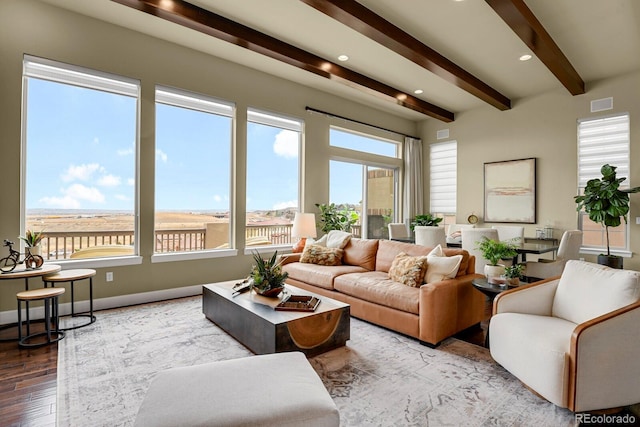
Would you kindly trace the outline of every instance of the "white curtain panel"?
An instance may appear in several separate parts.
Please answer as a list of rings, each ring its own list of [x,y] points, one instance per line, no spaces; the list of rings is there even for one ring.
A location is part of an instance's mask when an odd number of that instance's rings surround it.
[[[423,155],[422,140],[413,138],[406,136],[404,142],[404,151],[403,155],[404,167],[404,217],[405,223],[409,223],[411,219],[417,214],[423,213],[424,206],[423,203],[423,172],[422,168],[423,162]]]

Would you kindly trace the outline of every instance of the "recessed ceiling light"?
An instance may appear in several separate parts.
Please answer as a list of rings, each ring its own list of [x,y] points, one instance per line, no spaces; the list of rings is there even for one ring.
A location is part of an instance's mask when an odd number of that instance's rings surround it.
[[[416,89],[414,92],[414,94],[422,94],[423,92],[423,90],[421,89]]]
[[[533,56],[529,54],[525,54],[521,56],[520,56],[519,60],[522,61],[527,61],[531,59],[532,57]]]
[[[343,54],[343,55],[338,56],[338,60],[343,62],[348,60],[349,58],[348,56]]]

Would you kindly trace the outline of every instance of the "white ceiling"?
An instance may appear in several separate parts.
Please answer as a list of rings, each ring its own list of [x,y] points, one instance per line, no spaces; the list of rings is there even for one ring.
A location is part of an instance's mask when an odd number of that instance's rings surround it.
[[[449,59],[512,100],[512,106],[520,98],[560,88],[570,95],[538,58],[523,63],[517,59],[524,53],[532,53],[484,0],[358,0],[365,6]],[[383,46],[298,0],[188,0],[193,4],[253,28],[333,62],[342,53],[351,57],[343,66],[410,94],[417,88],[425,91],[416,97],[456,113],[487,104]],[[524,0],[589,87],[589,82],[640,70],[640,0]],[[41,0],[48,3],[182,45],[340,96],[346,97],[409,119],[423,120],[426,116],[371,95],[195,31],[107,0]]]

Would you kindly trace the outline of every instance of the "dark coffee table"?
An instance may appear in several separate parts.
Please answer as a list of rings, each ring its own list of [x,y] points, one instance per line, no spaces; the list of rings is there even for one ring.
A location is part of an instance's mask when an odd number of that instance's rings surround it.
[[[252,291],[233,296],[233,286],[240,280],[203,285],[203,311],[206,317],[224,330],[256,354],[265,354],[292,351],[301,351],[309,357],[344,345],[350,337],[350,305],[288,285],[285,291],[292,295],[314,295],[322,301],[314,312],[284,311],[276,311],[275,307],[282,299],[282,295],[277,298],[269,298],[261,296]]]

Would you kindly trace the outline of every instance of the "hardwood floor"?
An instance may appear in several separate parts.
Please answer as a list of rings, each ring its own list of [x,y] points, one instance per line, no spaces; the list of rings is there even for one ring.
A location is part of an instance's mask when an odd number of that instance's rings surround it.
[[[19,427],[23,426],[38,427],[51,426],[55,427],[56,423],[57,360],[58,352],[57,343],[35,349],[20,349],[15,341],[0,342],[0,424],[4,427]],[[484,342],[484,332],[492,308],[488,303],[485,311],[486,317],[480,328],[472,328],[457,335],[457,338],[482,346]],[[17,335],[17,329],[13,327],[0,331],[0,339],[12,337]],[[36,328],[41,328],[43,324],[37,324]]]
[[[57,368],[57,343],[34,349],[20,349],[16,341],[0,342],[0,425],[13,427],[24,426],[56,426],[56,390]],[[14,327],[0,331],[0,338],[8,338],[16,336],[18,330]],[[34,325],[37,328],[42,328],[42,323]]]

